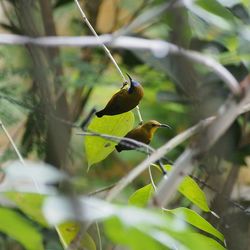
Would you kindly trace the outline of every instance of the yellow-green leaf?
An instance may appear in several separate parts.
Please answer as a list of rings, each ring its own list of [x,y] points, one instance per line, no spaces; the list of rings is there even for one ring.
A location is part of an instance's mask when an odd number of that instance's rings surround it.
[[[43,195],[32,193],[25,193],[11,192],[7,192],[6,191],[5,196],[16,204],[21,211],[27,215],[32,219],[37,222],[46,227],[48,227],[48,225],[44,217],[43,218],[42,207],[45,196]]]
[[[57,231],[64,248],[66,249],[75,238],[77,235],[80,229],[80,224],[76,222],[70,221],[69,221],[62,224],[57,227]],[[79,249],[96,250],[96,247],[94,242],[91,236],[87,233],[83,236],[83,237],[79,246]]]
[[[210,212],[210,209],[207,202],[205,194],[201,189],[197,183],[191,177],[187,176],[186,175],[177,190],[187,198],[201,209],[206,212]]]
[[[169,213],[171,213],[178,217],[179,217],[187,222],[197,228],[213,235],[219,239],[223,242],[224,241],[224,237],[222,233],[221,233],[207,221],[202,217],[194,211],[190,209],[183,207],[178,208],[165,211]]]
[[[129,131],[133,128],[134,120],[134,116],[131,111],[119,115],[111,116],[104,116],[101,118],[96,117],[93,119],[88,127],[88,130],[95,132],[116,136],[122,137]],[[107,157],[115,148],[116,142],[102,138],[98,137],[86,136],[85,141],[85,146],[88,163],[89,168],[93,164],[101,161]]]
[[[43,250],[44,248],[42,242],[42,237],[41,235],[31,223],[31,222],[26,219],[21,215],[13,210],[1,207],[0,210],[0,231],[13,238],[21,244],[27,249],[25,250]]]
[[[151,198],[154,191],[154,190],[151,184],[149,184],[137,190],[130,196],[129,200],[129,204],[141,207],[145,207],[147,204],[150,198]]]
[[[195,180],[188,176],[186,176],[181,183],[178,188],[178,191],[188,199],[196,205],[201,209],[206,212],[210,212],[210,209],[207,202],[205,194],[198,185]],[[172,167],[171,165],[166,165],[164,166],[167,171],[171,171]]]

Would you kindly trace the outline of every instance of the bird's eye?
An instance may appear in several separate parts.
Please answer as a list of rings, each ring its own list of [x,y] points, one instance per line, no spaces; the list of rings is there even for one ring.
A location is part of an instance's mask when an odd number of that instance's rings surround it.
[[[152,127],[155,127],[156,125],[157,124],[152,124]]]

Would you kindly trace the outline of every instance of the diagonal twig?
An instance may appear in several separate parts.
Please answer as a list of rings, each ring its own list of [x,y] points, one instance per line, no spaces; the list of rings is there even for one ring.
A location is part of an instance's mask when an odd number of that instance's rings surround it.
[[[230,97],[228,99],[221,107],[218,112],[217,116],[211,124],[209,124],[203,134],[198,137],[193,144],[184,151],[175,162],[173,169],[169,175],[168,179],[161,181],[157,190],[152,200],[152,205],[160,207],[164,207],[170,202],[172,194],[175,192],[178,186],[185,176],[191,173],[192,169],[197,165],[197,161],[201,159],[202,157],[228,129],[238,116],[243,107],[250,101],[250,74],[241,82],[241,86],[244,91],[244,95],[242,97],[240,101]]]
[[[178,135],[173,138],[161,147],[156,150],[145,160],[132,170],[126,176],[121,179],[113,189],[111,189],[107,197],[107,200],[111,201],[112,200],[130,183],[139,175],[145,170],[147,169],[149,165],[157,161],[174,148],[189,138],[200,131],[206,126],[212,122],[215,118],[214,117],[210,117],[205,120],[202,121]]]

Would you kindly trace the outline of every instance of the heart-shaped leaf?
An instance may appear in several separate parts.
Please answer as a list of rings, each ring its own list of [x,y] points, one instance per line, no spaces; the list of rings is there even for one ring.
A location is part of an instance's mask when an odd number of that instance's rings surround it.
[[[134,122],[134,116],[131,111],[119,115],[111,116],[104,116],[100,118],[95,117],[91,122],[88,128],[89,131],[116,136],[123,137],[126,133],[132,129]],[[105,159],[115,148],[115,145],[119,143],[114,141],[95,136],[87,136],[85,139],[85,146],[88,163],[88,167]]]

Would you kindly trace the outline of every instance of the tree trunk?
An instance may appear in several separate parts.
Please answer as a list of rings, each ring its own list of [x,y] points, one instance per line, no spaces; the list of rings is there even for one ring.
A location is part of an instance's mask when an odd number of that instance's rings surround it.
[[[45,161],[58,168],[63,168],[66,162],[68,145],[69,145],[70,135],[70,128],[58,120],[52,118],[56,116],[66,120],[69,118],[67,101],[66,100],[66,94],[64,90],[60,91],[59,87],[60,85],[58,79],[63,73],[60,63],[54,64],[54,63],[59,56],[59,52],[58,48],[48,49],[44,49],[31,45],[26,46],[32,62],[32,76],[36,85],[43,108],[46,115],[50,114],[47,126],[46,146],[45,148],[46,154]],[[36,2],[24,0],[15,1],[15,8],[21,28],[24,34],[33,37],[41,36],[43,34],[39,29],[39,13],[37,13],[37,9]],[[53,21],[51,4],[46,0],[40,1],[40,2],[44,25],[46,35],[56,35],[55,26]],[[47,70],[51,67],[51,71]]]

